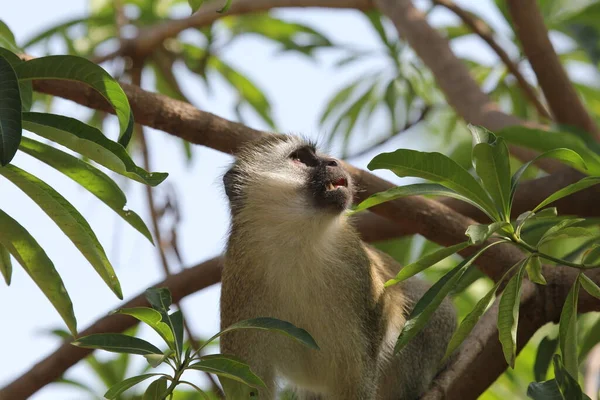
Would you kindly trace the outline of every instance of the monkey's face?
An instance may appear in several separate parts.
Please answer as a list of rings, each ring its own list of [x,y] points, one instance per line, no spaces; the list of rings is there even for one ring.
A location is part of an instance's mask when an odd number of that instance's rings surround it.
[[[341,213],[351,205],[353,193],[351,178],[339,161],[317,151],[314,145],[294,136],[274,136],[250,146],[240,153],[236,162],[224,177],[225,188],[234,212],[248,205],[254,209],[264,206],[276,214],[280,211],[300,217],[314,215],[315,212],[333,215]]]

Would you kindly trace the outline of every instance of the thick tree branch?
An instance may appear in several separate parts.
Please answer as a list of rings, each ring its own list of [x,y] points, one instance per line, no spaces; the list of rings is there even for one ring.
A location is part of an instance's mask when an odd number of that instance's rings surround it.
[[[29,371],[7,386],[0,390],[0,400],[19,400],[28,398],[47,384],[61,377],[67,369],[91,353],[93,350],[73,346],[69,342],[65,342],[52,354],[32,367]],[[155,286],[158,287],[168,287],[172,293],[173,301],[178,302],[183,298],[204,288],[219,282],[221,277],[222,263],[221,257],[217,257],[182,271],[176,275],[172,275]],[[115,314],[106,316],[102,318],[81,333],[81,336],[100,333],[121,332],[135,325],[139,321],[128,316]],[[122,306],[127,308],[132,307],[149,306],[143,292]]]
[[[510,57],[496,41],[493,36],[493,34],[487,25],[481,20],[477,18],[463,9],[451,0],[433,0],[433,3],[445,7],[453,12],[476,34],[482,38],[494,51],[517,81],[526,98],[533,104],[540,116],[548,119],[552,118],[538,97],[536,91],[526,80],[519,70],[517,65],[512,61]]]
[[[507,0],[508,8],[514,24],[517,35],[536,75],[539,83],[555,118],[558,122],[578,127],[599,138],[598,128],[582,103],[565,70],[559,60],[550,41],[543,17],[537,5],[535,0]]]

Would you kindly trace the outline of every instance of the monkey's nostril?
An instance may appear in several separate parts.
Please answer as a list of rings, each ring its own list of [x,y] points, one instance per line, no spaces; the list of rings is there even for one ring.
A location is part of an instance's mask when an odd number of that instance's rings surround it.
[[[338,162],[335,160],[331,159],[327,161],[327,166],[336,167],[338,166]]]

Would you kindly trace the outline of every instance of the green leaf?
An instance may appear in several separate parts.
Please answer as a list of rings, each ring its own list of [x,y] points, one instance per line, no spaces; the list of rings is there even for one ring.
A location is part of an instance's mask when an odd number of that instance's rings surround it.
[[[415,262],[405,266],[399,271],[395,278],[388,280],[385,284],[385,288],[403,281],[448,257],[469,246],[469,242],[464,242],[448,247],[444,247],[438,250],[424,256],[422,258]]]
[[[252,82],[242,74],[223,61],[216,57],[211,57],[208,64],[215,69],[239,94],[241,98],[251,106],[254,110],[270,128],[275,129],[275,124],[272,118],[272,112],[270,103],[262,91]]]
[[[574,283],[569,292],[565,301],[561,314],[559,325],[559,344],[565,367],[569,374],[573,377],[578,377],[578,369],[577,326],[577,305],[580,282],[578,278]]]
[[[321,116],[319,120],[319,124],[322,125],[329,117],[334,110],[337,109],[349,99],[360,84],[364,83],[364,77],[359,77],[359,78],[340,90],[331,98],[326,106],[324,111]]]
[[[53,114],[28,112],[23,114],[23,128],[66,147],[92,160],[114,172],[139,182],[154,186],[159,184],[169,175],[166,173],[150,173],[135,165],[124,147],[103,135],[101,131],[78,120],[71,118]]]
[[[162,316],[160,312],[148,307],[137,307],[131,308],[119,309],[113,312],[116,314],[128,315],[133,317],[146,324],[156,331],[171,349],[175,350],[174,336],[169,326],[162,321]]]
[[[422,183],[395,187],[375,194],[370,196],[355,207],[349,214],[353,214],[383,203],[389,201],[404,197],[418,195],[425,196],[423,195],[445,196],[455,198],[466,202],[480,209],[485,212],[483,208],[469,198],[459,194],[438,184]]]
[[[6,284],[10,287],[12,272],[12,265],[10,257],[10,253],[8,251],[5,246],[0,243],[0,272],[4,278]]]
[[[232,0],[225,0],[225,5],[219,10],[216,11],[219,13],[223,13],[227,11],[228,11],[231,6]]]
[[[498,325],[499,337],[505,358],[510,367],[514,369],[514,362],[516,357],[517,335],[517,330],[519,314],[520,300],[522,289],[522,282],[524,271],[523,263],[518,269],[516,274],[512,277],[504,290],[499,304]]]
[[[133,116],[131,112],[127,97],[119,84],[101,67],[85,58],[68,55],[55,55],[31,59],[19,65],[15,70],[19,80],[50,79],[72,80],[84,83],[90,86],[103,96],[113,107],[119,121],[120,129],[119,143],[126,148],[133,133]]]
[[[533,382],[529,384],[527,391],[527,396],[534,400],[565,400],[560,392],[558,385],[555,379],[543,382]]]
[[[561,356],[557,354],[553,356],[554,366],[555,378],[563,398],[569,400],[591,400],[588,396],[583,393],[576,378],[570,375],[570,374],[563,364]]]
[[[55,268],[52,262],[41,247],[23,226],[0,209],[0,242],[24,269],[56,309],[73,335],[77,335],[76,319],[73,310],[73,306],[62,280]],[[5,169],[8,167],[3,167],[0,171]]]
[[[497,243],[492,243],[465,260],[449,271],[432,286],[428,290],[415,305],[398,338],[395,346],[394,353],[396,354],[413,338],[421,331],[431,316],[454,287],[466,271],[481,254]]]
[[[167,377],[161,377],[155,381],[150,384],[143,395],[142,400],[162,400],[167,389]]]
[[[150,288],[145,291],[145,296],[151,306],[161,314],[163,323],[167,324],[174,336],[174,350],[178,357],[181,355],[183,348],[183,324],[182,315],[180,311],[169,314],[168,312],[171,304],[172,304],[172,299],[170,291],[166,288]]]
[[[531,165],[543,158],[554,158],[560,160],[573,167],[580,170],[587,170],[587,167],[583,159],[575,151],[564,148],[559,148],[545,152],[532,160],[522,165],[513,176],[511,181],[510,202],[512,204],[519,181]]]
[[[469,226],[465,234],[470,238],[469,245],[478,245],[482,244],[492,235],[498,231],[506,227],[510,226],[510,223],[503,221],[499,221],[487,225],[483,225],[477,224]]]
[[[165,288],[149,288],[144,293],[145,297],[148,301],[152,307],[161,313],[167,313],[169,310],[172,303],[172,298],[169,289]]]
[[[377,33],[382,42],[389,48],[389,41],[388,39],[381,21],[381,13],[372,10],[364,12],[365,16],[367,17],[371,24],[373,28]]]
[[[107,257],[102,246],[91,228],[83,216],[61,195],[49,185],[25,171],[13,165],[9,165],[0,169],[0,174],[17,186],[34,201],[50,217],[86,258],[105,282],[118,297],[122,300],[122,291],[114,270]]]
[[[539,257],[534,255],[529,258],[526,264],[526,270],[530,281],[542,285],[546,285],[547,282],[542,274],[542,265]]]
[[[535,380],[539,382],[545,380],[549,366],[552,361],[552,357],[555,352],[558,346],[558,338],[551,339],[548,335],[541,340],[541,341],[537,348],[537,352],[534,364],[534,374]]]
[[[32,83],[27,81],[28,82],[19,82],[19,87],[21,102],[21,110],[25,112],[30,110],[33,100],[33,92]],[[4,57],[11,65],[14,69],[18,65],[25,62],[15,54],[8,50],[4,48],[0,47],[0,57]]]
[[[0,46],[9,49],[10,51],[18,53],[22,51],[16,44],[14,35],[8,26],[0,19]]]
[[[509,142],[521,146],[530,148],[542,152],[553,150],[560,148],[566,148],[574,151],[579,154],[587,166],[587,170],[580,170],[585,173],[593,175],[600,175],[600,156],[588,148],[584,141],[575,135],[564,132],[556,132],[546,131],[520,126],[512,126],[496,132],[496,135],[504,138]],[[578,163],[571,166],[573,166],[579,169]]]
[[[188,0],[188,4],[189,4],[192,10],[192,13],[196,12],[201,7],[204,2],[204,0]]]
[[[498,220],[498,215],[491,200],[480,184],[467,171],[454,161],[441,153],[431,153],[405,149],[400,149],[390,153],[382,153],[375,157],[368,165],[368,170],[388,169],[401,177],[418,177],[436,182],[470,199],[481,206],[493,220]]]
[[[45,163],[61,172],[79,184],[111,208],[129,224],[141,233],[153,244],[152,236],[142,219],[134,212],[125,208],[127,200],[124,193],[110,177],[90,164],[85,162],[74,156],[52,147],[23,136],[20,146],[20,150]]]
[[[119,395],[128,389],[134,386],[143,381],[152,377],[162,375],[157,373],[149,373],[151,374],[146,374],[132,377],[125,380],[111,387],[104,395],[105,398],[110,400],[117,399]]]
[[[164,360],[168,358],[168,354],[145,354],[143,356],[151,367],[155,368],[162,364]]]
[[[575,183],[569,185],[557,191],[548,197],[535,207],[534,212],[560,199],[582,190],[600,183],[600,177],[586,177]]]
[[[179,310],[170,314],[169,319],[171,326],[171,328],[174,334],[176,347],[175,351],[179,351],[179,355],[183,350],[183,341],[184,333],[183,316],[182,312]]]
[[[21,139],[22,133],[21,110],[22,106],[19,85],[15,71],[8,60],[0,54],[0,167],[8,165],[16,153]]]
[[[600,261],[600,244],[595,243],[591,248],[590,248],[585,251],[583,255],[582,263],[586,265],[587,266],[597,266]],[[594,239],[594,240],[598,241],[598,237],[597,235]]]
[[[470,132],[486,130],[487,135],[473,134],[476,143],[473,149],[473,162],[475,169],[485,188],[493,200],[499,213],[504,218],[508,218],[510,211],[510,168],[508,147],[502,138],[498,138],[490,132],[481,127],[477,127],[469,125]]]
[[[199,362],[190,365],[189,369],[199,370],[214,374],[238,381],[252,387],[266,387],[263,381],[251,371],[250,367],[242,361],[231,355],[218,354],[214,355],[208,355],[201,358]]]
[[[600,299],[600,287],[597,286],[595,282],[594,282],[588,277],[584,274],[582,272],[579,276],[579,282],[586,292],[595,297],[599,299]]]
[[[221,335],[227,332],[240,329],[255,329],[271,331],[286,335],[296,340],[306,346],[319,351],[319,347],[310,334],[303,329],[299,328],[288,322],[268,317],[260,317],[257,318],[239,321],[231,325],[210,338],[205,344],[205,346]]]
[[[566,218],[553,225],[544,233],[540,239],[537,244],[538,247],[544,242],[551,240],[560,236],[561,232],[568,228],[572,225],[580,223],[585,220],[582,218]]]
[[[156,354],[163,355],[162,351],[150,343],[142,339],[127,335],[115,333],[105,333],[101,334],[94,334],[78,338],[76,341],[72,342],[72,344],[79,347],[95,349],[100,349],[111,352],[133,354],[143,355],[152,354]]]

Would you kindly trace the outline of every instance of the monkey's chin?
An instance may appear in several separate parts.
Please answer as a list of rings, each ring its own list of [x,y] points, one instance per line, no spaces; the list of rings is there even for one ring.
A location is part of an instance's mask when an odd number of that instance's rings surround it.
[[[330,190],[325,190],[316,194],[314,198],[315,206],[319,209],[329,213],[340,214],[346,210],[351,205],[352,197],[350,190],[347,187],[341,186]]]

